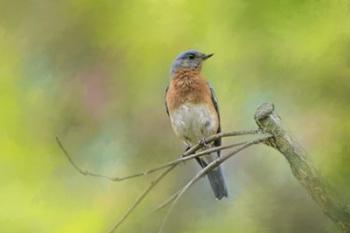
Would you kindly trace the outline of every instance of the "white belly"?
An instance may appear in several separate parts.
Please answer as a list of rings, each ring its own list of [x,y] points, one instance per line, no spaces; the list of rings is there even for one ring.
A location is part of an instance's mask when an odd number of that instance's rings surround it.
[[[183,104],[175,111],[170,114],[171,123],[174,130],[177,135],[189,146],[198,143],[198,141],[204,138],[216,133],[218,128],[218,123],[217,114],[209,112],[209,107],[205,104]]]

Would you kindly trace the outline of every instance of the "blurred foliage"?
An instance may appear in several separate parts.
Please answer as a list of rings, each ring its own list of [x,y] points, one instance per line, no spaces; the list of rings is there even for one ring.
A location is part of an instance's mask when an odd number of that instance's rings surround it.
[[[350,104],[350,2],[345,0],[230,1],[226,0],[210,1],[101,0],[45,1],[0,0],[0,184],[0,232],[13,233],[105,232],[115,222],[150,181],[150,177],[115,183],[79,175],[67,162],[55,142],[55,136],[59,135],[67,148],[82,167],[105,174],[118,175],[128,174],[175,158],[184,149],[173,133],[163,107],[164,90],[168,82],[168,71],[173,58],[181,51],[192,48],[215,53],[214,57],[205,64],[203,72],[215,86],[220,102],[223,130],[254,128],[253,115],[258,104],[268,101],[275,104],[285,124],[303,144],[319,169],[345,200],[350,201],[350,145]],[[222,202],[215,201],[206,180],[201,181],[183,198],[170,218],[166,232],[198,233],[221,232],[246,232],[253,233],[338,232],[291,175],[288,165],[281,155],[267,147],[259,146],[235,157],[226,164],[225,171],[229,183],[230,197]],[[165,212],[150,214],[151,209],[188,180],[199,168],[193,163],[188,163],[166,179],[120,229],[120,232],[155,232]]]

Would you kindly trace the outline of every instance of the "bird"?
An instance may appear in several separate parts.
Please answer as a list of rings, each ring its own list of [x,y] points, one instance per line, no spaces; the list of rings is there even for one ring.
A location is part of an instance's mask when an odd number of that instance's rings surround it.
[[[201,52],[197,50],[192,49],[181,53],[176,57],[171,66],[170,73],[170,81],[165,92],[165,108],[170,120],[172,128],[177,137],[187,146],[186,150],[193,146],[199,142],[204,142],[204,147],[202,150],[221,145],[221,138],[218,139],[211,143],[206,144],[203,140],[210,136],[221,132],[220,117],[217,97],[214,89],[201,73],[203,62],[214,55],[213,53],[207,54]],[[216,199],[220,200],[228,195],[227,189],[221,166],[217,166],[206,174]],[[201,157],[197,157],[196,160],[203,169],[210,163],[220,156],[220,150]]]

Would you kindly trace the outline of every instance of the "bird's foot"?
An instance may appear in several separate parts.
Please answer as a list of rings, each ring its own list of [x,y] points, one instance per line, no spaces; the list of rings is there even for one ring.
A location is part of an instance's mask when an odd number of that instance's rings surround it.
[[[208,147],[208,142],[207,144],[206,138],[204,138],[199,141],[199,145],[202,147]]]

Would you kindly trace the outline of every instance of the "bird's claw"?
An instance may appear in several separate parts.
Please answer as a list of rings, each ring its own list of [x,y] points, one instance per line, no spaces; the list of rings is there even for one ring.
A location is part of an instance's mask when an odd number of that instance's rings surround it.
[[[200,140],[199,143],[202,147],[207,147],[208,145],[208,144],[205,138],[204,138]]]

